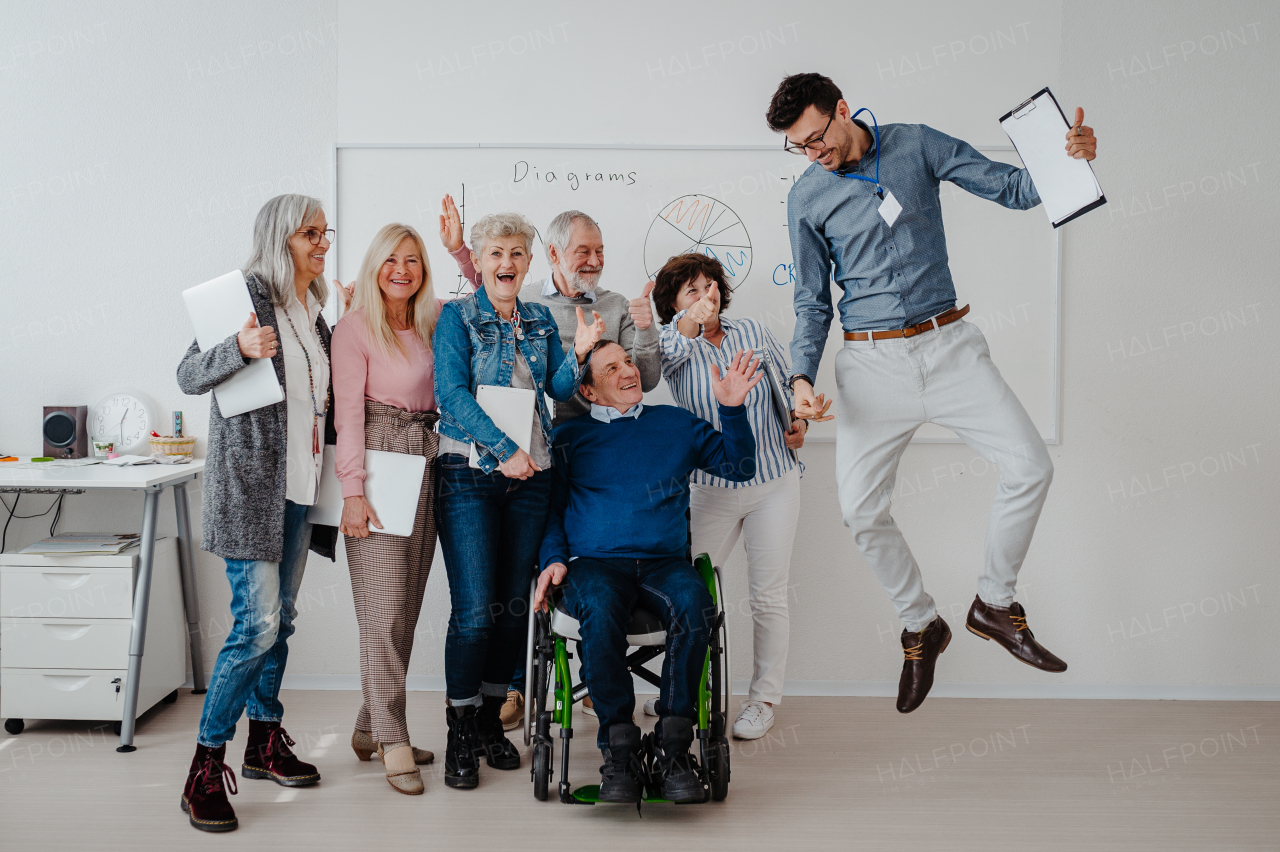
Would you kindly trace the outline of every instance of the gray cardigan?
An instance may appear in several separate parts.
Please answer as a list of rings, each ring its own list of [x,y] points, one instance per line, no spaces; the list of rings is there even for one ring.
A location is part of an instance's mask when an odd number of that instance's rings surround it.
[[[203,482],[202,539],[201,548],[225,559],[281,561],[283,553],[286,476],[286,401],[224,419],[214,396],[210,402],[208,442]],[[202,396],[249,363],[240,352],[236,334],[226,340],[202,353],[194,341],[177,369],[177,382],[185,394]],[[260,325],[278,329],[275,310],[266,285],[251,274],[245,277]],[[335,527],[314,526],[309,549],[334,560],[337,535]],[[327,356],[330,348],[330,329],[321,315],[315,327]],[[282,388],[286,387],[282,350],[278,350],[272,361]],[[337,443],[332,415],[326,421],[325,444]],[[332,400],[332,382],[328,391]]]

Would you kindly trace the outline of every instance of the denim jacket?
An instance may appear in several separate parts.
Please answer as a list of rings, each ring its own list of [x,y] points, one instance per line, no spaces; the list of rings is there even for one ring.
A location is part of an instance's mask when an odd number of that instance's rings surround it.
[[[510,325],[502,321],[482,288],[472,295],[445,303],[437,322],[433,338],[435,396],[441,417],[438,426],[439,434],[478,445],[480,467],[488,474],[517,451],[519,445],[497,427],[474,399],[479,385],[510,386],[514,367],[515,345],[519,346],[532,374],[536,389],[536,404],[543,435],[551,446],[551,415],[545,402],[544,393],[561,402],[573,398],[584,371],[573,357],[567,357],[561,345],[557,324],[547,307],[517,300],[516,308],[522,320],[523,340],[516,340]]]

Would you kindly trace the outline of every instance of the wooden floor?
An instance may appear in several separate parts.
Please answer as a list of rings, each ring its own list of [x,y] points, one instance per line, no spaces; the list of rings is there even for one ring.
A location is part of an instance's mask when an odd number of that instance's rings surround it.
[[[344,691],[288,691],[286,724],[301,756],[319,765],[324,780],[317,787],[291,791],[267,781],[239,779],[238,832],[210,836],[191,829],[179,808],[180,790],[193,749],[202,698],[184,690],[177,705],[157,707],[140,721],[134,754],[118,754],[108,725],[32,721],[22,735],[0,737],[0,849],[478,849],[731,849],[1088,850],[1276,850],[1280,843],[1280,704],[1270,703],[931,699],[912,716],[899,716],[888,698],[786,698],[769,739],[735,743],[729,798],[721,804],[645,806],[642,819],[631,806],[572,806],[534,800],[527,766],[505,773],[483,767],[481,786],[472,792],[446,789],[435,764],[422,797],[398,795],[383,781],[380,762],[360,763],[348,747],[358,696]],[[415,744],[443,755],[445,735],[441,693],[409,693],[409,717]],[[599,781],[594,719],[577,713],[571,779],[576,785]],[[238,767],[245,735],[243,721],[227,761]]]

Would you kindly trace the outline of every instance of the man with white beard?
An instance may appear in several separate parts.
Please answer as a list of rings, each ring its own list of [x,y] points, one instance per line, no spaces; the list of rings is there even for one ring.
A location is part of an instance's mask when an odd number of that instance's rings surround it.
[[[627,351],[640,374],[642,390],[646,392],[656,387],[661,377],[661,353],[658,327],[654,321],[649,295],[655,284],[648,282],[639,298],[629,300],[620,294],[598,287],[604,264],[604,250],[601,230],[593,218],[578,210],[568,210],[556,216],[543,233],[551,274],[544,282],[526,284],[518,295],[521,301],[545,305],[552,312],[560,331],[561,341],[567,352],[572,346],[579,307],[589,321],[595,311],[606,325],[601,339],[618,343]],[[591,405],[578,393],[569,402],[555,402],[553,425],[589,413]],[[442,224],[441,237],[466,276],[469,271],[469,256],[464,257],[460,226],[456,231],[457,245],[451,245]],[[452,199],[446,199],[446,214],[442,219],[457,215],[447,209]]]

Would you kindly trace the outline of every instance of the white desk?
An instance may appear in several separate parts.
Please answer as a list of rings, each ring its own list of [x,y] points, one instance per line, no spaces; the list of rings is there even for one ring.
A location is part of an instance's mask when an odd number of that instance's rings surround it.
[[[17,467],[15,462],[0,463],[0,490],[9,491],[17,490],[49,493],[86,491],[100,489],[144,491],[144,500],[137,584],[134,591],[124,714],[121,725],[119,752],[132,752],[142,657],[144,650],[160,495],[167,488],[173,488],[178,536],[178,559],[191,654],[194,694],[205,693],[199,610],[191,546],[192,534],[186,485],[204,470],[204,460],[195,460],[185,465],[106,466],[101,464],[77,467]]]

